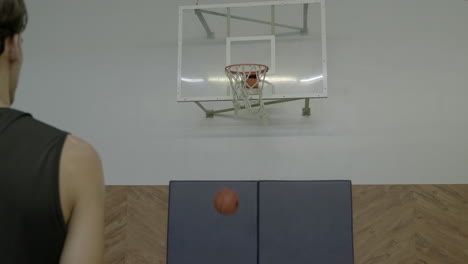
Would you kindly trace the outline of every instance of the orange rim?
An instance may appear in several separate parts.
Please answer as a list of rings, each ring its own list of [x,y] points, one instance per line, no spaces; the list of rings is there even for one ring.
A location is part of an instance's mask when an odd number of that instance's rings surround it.
[[[225,67],[225,71],[229,71],[232,74],[240,74],[238,73],[245,74],[249,74],[249,78],[255,78],[256,74],[256,72],[264,73],[269,71],[269,67],[267,65],[259,64],[232,64],[234,65],[229,65]],[[236,71],[230,70],[231,67],[235,67],[237,66],[257,66],[264,67],[264,69],[259,71],[253,71],[255,72],[249,71]],[[254,77],[251,77],[252,76]]]

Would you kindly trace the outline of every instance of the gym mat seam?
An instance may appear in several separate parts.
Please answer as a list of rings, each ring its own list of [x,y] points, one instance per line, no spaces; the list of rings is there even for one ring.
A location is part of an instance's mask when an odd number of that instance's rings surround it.
[[[260,181],[258,181],[257,184],[257,264],[260,264]]]

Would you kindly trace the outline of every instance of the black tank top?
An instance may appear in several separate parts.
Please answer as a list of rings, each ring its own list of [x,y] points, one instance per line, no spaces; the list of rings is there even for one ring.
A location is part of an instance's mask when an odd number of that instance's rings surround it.
[[[11,264],[50,264],[59,263],[59,261],[66,235],[66,230],[60,202],[59,185],[59,168],[61,153],[67,134],[57,129],[36,120],[30,115],[16,110],[5,108],[0,108],[0,263]]]

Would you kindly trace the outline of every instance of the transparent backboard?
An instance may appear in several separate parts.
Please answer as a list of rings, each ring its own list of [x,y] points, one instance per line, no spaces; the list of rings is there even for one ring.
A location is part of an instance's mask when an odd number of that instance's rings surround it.
[[[325,7],[322,0],[314,1],[285,1],[246,3],[215,5],[183,6],[179,10],[178,101],[227,101],[232,100],[230,85],[224,70],[227,65],[245,63],[266,64],[270,69],[265,80],[263,92],[264,99],[307,98],[320,98],[327,97]]]

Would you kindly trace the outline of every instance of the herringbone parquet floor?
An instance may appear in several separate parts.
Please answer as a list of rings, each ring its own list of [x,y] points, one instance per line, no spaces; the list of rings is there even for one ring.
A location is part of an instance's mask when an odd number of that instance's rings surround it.
[[[357,264],[425,264],[459,264],[468,263],[468,185],[415,185],[411,186],[353,186],[355,257]]]
[[[355,260],[355,264],[468,264],[468,185],[383,185],[381,186],[353,186],[353,204]],[[166,239],[168,186],[109,186],[107,190],[106,209],[106,264],[166,264]]]
[[[105,261],[106,264],[123,264],[138,263],[145,264],[149,263],[154,264],[166,264],[166,236],[167,222],[168,190],[168,186],[116,186],[114,187],[107,187],[106,208],[106,235],[105,250],[106,248]]]

